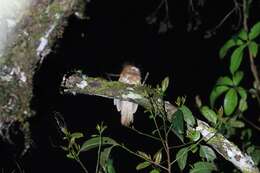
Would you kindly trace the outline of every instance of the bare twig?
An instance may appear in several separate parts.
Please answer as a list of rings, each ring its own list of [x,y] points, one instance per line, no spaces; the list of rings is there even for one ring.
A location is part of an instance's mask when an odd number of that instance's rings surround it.
[[[137,133],[137,134],[141,134],[140,135],[148,137],[157,141],[160,141],[160,138],[147,134],[140,131],[134,128],[128,127],[126,125],[127,128]]]
[[[238,0],[233,0],[234,5],[233,7],[221,20],[214,28],[208,30],[208,31],[206,32],[210,34],[216,32],[216,30],[218,30],[230,17],[234,12],[237,12],[238,14],[238,23],[236,28],[238,28],[239,24],[240,26],[241,20],[241,12],[242,14],[241,10],[240,5],[237,1]]]
[[[243,116],[242,115],[242,119],[247,123],[253,127],[255,129],[259,131],[260,131],[260,127],[259,127],[252,122],[247,119]]]

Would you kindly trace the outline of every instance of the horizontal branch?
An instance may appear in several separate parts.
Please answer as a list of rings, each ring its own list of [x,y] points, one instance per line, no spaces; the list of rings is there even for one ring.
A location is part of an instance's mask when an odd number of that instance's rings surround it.
[[[136,103],[148,110],[152,108],[152,104],[149,99],[151,99],[161,103],[163,102],[167,113],[168,114],[168,118],[170,121],[172,115],[176,112],[177,108],[168,101],[162,101],[162,100],[159,94],[156,90],[149,87],[140,85],[136,86],[130,85],[115,81],[108,81],[104,79],[100,78],[96,78],[90,77],[78,73],[72,75],[67,78],[64,78],[62,86],[64,87],[64,93],[81,94],[85,94],[90,95],[99,96],[112,99],[116,98],[117,99],[124,100]],[[234,164],[235,166],[243,172],[259,173],[259,171],[252,160],[251,157],[246,154],[242,153],[237,146],[228,140],[221,134],[217,133],[216,129],[212,128],[206,123],[200,120],[197,120],[197,125],[196,130],[200,132],[206,142],[212,147],[221,155],[227,160]]]
[[[251,157],[241,151],[236,145],[225,138],[222,134],[218,133],[217,134],[217,130],[211,127],[206,123],[200,120],[197,120],[197,124],[196,130],[200,132],[209,145],[210,145],[220,154],[227,160],[231,162],[239,169],[243,172],[248,173],[259,173],[258,169],[255,165]]]

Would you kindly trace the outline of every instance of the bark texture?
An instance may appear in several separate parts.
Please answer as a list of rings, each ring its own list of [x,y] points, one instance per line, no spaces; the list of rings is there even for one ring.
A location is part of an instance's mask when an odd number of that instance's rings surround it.
[[[33,95],[33,77],[36,71],[39,67],[41,63],[51,50],[52,47],[57,39],[62,36],[63,29],[66,25],[68,17],[73,14],[82,14],[85,6],[85,0],[33,0],[29,6],[24,12],[21,18],[12,31],[12,37],[9,37],[6,43],[4,51],[0,56],[0,130],[2,137],[8,139],[9,137],[9,129],[13,123],[17,122],[25,137],[25,146],[24,153],[30,147],[30,132],[28,118],[32,117],[35,114],[30,105]]]

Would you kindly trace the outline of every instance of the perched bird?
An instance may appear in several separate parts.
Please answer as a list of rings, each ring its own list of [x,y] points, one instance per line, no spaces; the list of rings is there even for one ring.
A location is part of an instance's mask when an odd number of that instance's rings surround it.
[[[129,126],[133,121],[134,118],[133,115],[136,111],[138,106],[139,105],[128,101],[123,101],[116,99],[114,99],[114,105],[116,105],[118,111],[121,111],[121,124],[125,126]],[[129,84],[136,85],[141,84],[141,75],[140,70],[136,67],[132,65],[125,65],[123,68],[122,72],[120,74],[119,80],[120,82]]]

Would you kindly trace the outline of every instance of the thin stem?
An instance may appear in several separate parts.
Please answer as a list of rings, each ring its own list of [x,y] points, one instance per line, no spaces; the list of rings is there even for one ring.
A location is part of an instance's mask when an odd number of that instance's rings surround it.
[[[101,148],[102,142],[102,135],[101,137],[102,133],[100,133],[100,138],[98,150],[97,157],[96,169],[96,173],[98,173],[99,169],[100,159]]]
[[[158,132],[160,138],[163,146],[166,153],[167,161],[168,168],[167,169],[168,173],[171,173],[171,163],[170,150],[168,144],[168,135],[166,127],[166,122],[165,120],[167,116],[167,112],[165,111],[165,107],[164,105],[160,105],[160,101],[158,106],[157,102],[154,102],[154,105],[152,102],[152,106],[154,110],[156,110],[154,106],[156,106],[159,111],[160,115],[161,114],[163,122],[163,128],[165,141],[163,138],[157,123],[156,119],[154,115],[153,116],[154,123]],[[150,101],[153,102],[153,100]],[[152,111],[151,113],[153,113]]]
[[[175,163],[179,158],[180,160],[180,157],[184,156],[182,155],[178,157],[177,158],[169,164],[171,164],[171,165]],[[201,139],[196,142],[194,146],[196,146],[205,138],[202,137]],[[191,149],[192,151],[192,147],[191,147],[187,150],[188,153]]]
[[[158,163],[155,162],[140,155],[133,151],[122,145],[119,145],[119,146],[131,154],[136,156],[142,159],[143,159],[148,162],[161,168],[167,171],[169,170],[167,168],[163,166]]]
[[[168,142],[166,142],[167,152],[166,151],[167,157],[168,171],[170,173],[171,173],[171,159],[170,152],[168,144]]]
[[[150,138],[158,141],[161,141],[160,138],[158,138],[154,136],[144,133],[134,128],[126,127],[129,129],[139,134]]]
[[[165,129],[164,127],[165,134],[165,138],[166,138],[164,142],[164,138],[163,140],[160,130],[156,121],[155,117],[153,115],[153,119],[157,130],[162,143],[164,149],[166,153],[167,159],[168,167],[167,171],[170,173],[171,173],[171,164],[170,151],[168,145],[168,138],[167,138]]]
[[[154,122],[156,129],[162,144],[165,151],[166,152],[167,152],[167,148],[166,147],[165,142],[160,131],[160,129],[158,125],[155,117],[155,113],[153,113],[157,111],[156,110],[155,106],[157,106],[156,102],[153,101],[151,97],[150,101],[152,106],[152,110],[149,112],[152,114],[152,118]]]
[[[171,163],[170,150],[168,144],[168,134],[166,128],[167,128],[166,125],[165,117],[167,117],[167,112],[165,110],[164,106],[156,104],[158,103],[156,101],[155,104],[157,108],[158,106],[161,116],[162,114],[163,126],[164,135],[165,139],[163,143],[163,139],[162,136],[158,127],[158,125],[154,116],[153,117],[154,121],[160,137],[161,137],[162,143],[164,147],[166,153],[167,161],[168,168],[168,172],[171,173]],[[160,108],[164,107],[163,108],[163,109]]]
[[[143,81],[142,84],[143,86],[145,84],[147,79],[148,79],[149,75],[149,72],[147,72]]]
[[[169,149],[173,149],[182,147],[192,144],[194,142],[190,142],[188,143],[187,143],[179,145],[169,147]]]
[[[249,52],[250,66],[252,74],[256,83],[256,88],[257,90],[256,95],[257,101],[260,107],[260,99],[258,87],[260,86],[259,78],[257,70],[257,68],[254,62],[254,58],[251,52],[248,47]],[[243,0],[243,27],[245,31],[248,31],[248,22],[247,24],[248,20],[247,7],[247,0]]]
[[[160,10],[160,9],[164,3],[164,0],[161,0],[160,4],[158,6],[154,12],[152,13],[155,14]]]
[[[171,162],[170,151],[168,141],[168,134],[169,134],[167,130],[165,129],[167,128],[166,125],[165,117],[167,117],[167,114],[164,108],[162,111],[161,109],[161,113],[164,115],[162,115],[163,119],[163,125],[164,129],[165,141],[166,152],[167,160],[168,168],[168,172],[171,173]]]
[[[246,10],[247,8],[247,0],[243,0],[243,26],[246,32],[247,30],[248,32],[248,27],[247,20],[248,18]]]
[[[165,152],[167,152],[167,148],[166,147],[165,142],[162,136],[158,125],[156,120],[154,116],[153,115],[153,120],[157,130],[157,132],[160,138],[160,140],[164,148]]]
[[[242,119],[247,123],[257,130],[260,131],[260,127],[259,127],[252,122],[248,120],[244,117],[242,115]]]
[[[211,31],[215,31],[221,27],[233,13],[237,11],[238,13],[239,18],[238,22],[238,26],[240,24],[241,16],[241,10],[239,6],[239,3],[235,0],[233,0],[234,4],[234,6],[221,20],[215,27],[209,30],[209,31],[213,32]]]
[[[84,171],[86,173],[88,173],[88,171],[84,165],[78,157],[76,160],[80,165]]]
[[[169,19],[169,13],[168,0],[164,0],[165,7],[165,11],[167,20]]]
[[[75,153],[75,151],[73,147],[77,148],[77,144],[74,143],[72,146],[71,151],[72,149],[71,154],[72,154],[74,159],[77,161],[84,171],[86,173],[88,173],[88,171],[84,165],[81,161],[79,157],[79,152],[77,153]]]

